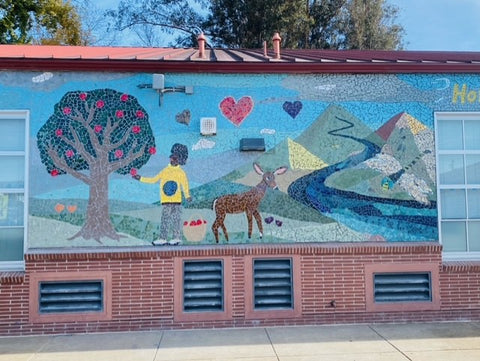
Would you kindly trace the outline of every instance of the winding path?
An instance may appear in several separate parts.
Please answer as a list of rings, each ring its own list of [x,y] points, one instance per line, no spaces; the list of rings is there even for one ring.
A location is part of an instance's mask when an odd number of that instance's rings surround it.
[[[318,170],[298,179],[289,186],[288,193],[292,198],[315,209],[323,214],[328,215],[363,233],[367,228],[369,233],[382,235],[387,240],[406,240],[403,235],[401,239],[396,239],[394,232],[400,230],[402,234],[407,233],[411,235],[412,240],[430,240],[436,238],[437,230],[437,216],[431,211],[436,209],[436,202],[433,202],[428,206],[412,200],[402,200],[368,196],[349,191],[340,190],[325,185],[326,179],[335,172],[353,167],[373,157],[381,151],[380,147],[370,141],[339,133],[343,131],[354,127],[354,123],[336,116],[337,119],[348,125],[328,132],[331,135],[351,139],[366,146],[361,152],[350,156],[343,161]]]

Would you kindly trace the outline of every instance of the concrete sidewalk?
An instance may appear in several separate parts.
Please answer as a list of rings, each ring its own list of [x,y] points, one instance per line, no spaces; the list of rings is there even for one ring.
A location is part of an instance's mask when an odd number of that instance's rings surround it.
[[[390,324],[323,326],[278,327],[234,329],[136,332],[26,337],[0,337],[0,361],[76,361],[80,360],[111,361],[205,361],[209,360],[228,361],[236,360],[241,361],[344,361],[385,360],[389,361],[422,360],[476,361],[480,360],[480,323],[423,323],[419,324]]]

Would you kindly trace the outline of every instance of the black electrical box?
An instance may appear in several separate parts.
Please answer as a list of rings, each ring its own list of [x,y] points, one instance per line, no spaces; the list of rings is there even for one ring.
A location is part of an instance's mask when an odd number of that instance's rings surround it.
[[[265,151],[265,143],[264,138],[242,138],[240,141],[240,151]]]

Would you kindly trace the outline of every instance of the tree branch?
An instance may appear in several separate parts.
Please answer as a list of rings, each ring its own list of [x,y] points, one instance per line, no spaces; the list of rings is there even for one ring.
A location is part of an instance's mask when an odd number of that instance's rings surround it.
[[[88,120],[85,120],[81,112],[76,109],[75,110],[76,114],[75,116],[71,115],[70,118],[82,124],[83,126],[87,131],[89,135],[90,140],[94,149],[96,150],[101,148],[101,145],[96,134],[90,124],[92,121],[94,116],[95,110],[96,109],[92,106],[89,110],[88,116]]]
[[[146,149],[147,145],[146,145],[138,151],[137,152],[133,152],[133,150],[137,144],[137,140],[135,138],[134,143],[129,151],[125,157],[117,161],[111,162],[108,167],[109,172],[114,172],[126,166],[143,155],[145,154]]]
[[[80,140],[77,133],[71,124],[70,123],[69,128],[69,129],[74,139],[74,142],[73,142],[64,136],[59,137],[65,142],[65,143],[71,145],[88,163],[92,163],[94,160],[93,156],[86,150],[84,145]]]
[[[59,156],[57,151],[50,146],[47,150],[47,152],[53,161],[54,165],[58,168],[67,173],[70,174],[76,178],[89,185],[91,184],[91,180],[89,177],[82,173],[77,171],[69,166],[68,165],[65,159]]]
[[[104,140],[103,145],[107,147],[105,148],[109,151],[115,148],[110,148],[111,141],[111,135],[115,129],[119,127],[119,122],[114,123],[110,117],[108,117],[106,126],[104,130]],[[127,131],[126,134],[128,134]]]

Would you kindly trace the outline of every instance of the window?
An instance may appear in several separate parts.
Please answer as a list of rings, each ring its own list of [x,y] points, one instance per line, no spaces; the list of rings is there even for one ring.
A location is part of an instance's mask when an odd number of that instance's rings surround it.
[[[4,170],[0,174],[0,270],[19,270],[24,268],[24,253],[26,246],[26,235],[28,187],[27,169],[28,165],[29,111],[0,111],[0,169]]]
[[[480,113],[435,113],[435,120],[437,163],[437,193],[439,220],[439,233],[445,257],[474,258],[480,257]]]

